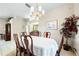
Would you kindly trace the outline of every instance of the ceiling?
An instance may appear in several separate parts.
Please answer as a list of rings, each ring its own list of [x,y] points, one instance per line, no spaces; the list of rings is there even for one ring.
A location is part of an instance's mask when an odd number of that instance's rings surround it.
[[[29,10],[31,9],[26,6],[25,7],[25,3],[0,3],[0,19],[2,17],[6,17],[11,16],[12,17],[19,16],[24,17],[24,16],[29,14]],[[64,5],[64,3],[41,3],[38,5],[41,5],[45,11],[45,12],[49,12],[50,10],[54,10],[53,9],[62,5]],[[27,3],[30,5],[35,7],[37,4],[38,3]]]

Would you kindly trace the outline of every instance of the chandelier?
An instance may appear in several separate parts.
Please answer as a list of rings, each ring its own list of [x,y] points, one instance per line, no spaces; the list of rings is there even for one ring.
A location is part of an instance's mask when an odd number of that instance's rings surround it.
[[[31,6],[29,15],[29,19],[32,20],[39,20],[41,16],[43,16],[45,12],[42,8],[43,7],[38,4],[36,6],[36,7]]]

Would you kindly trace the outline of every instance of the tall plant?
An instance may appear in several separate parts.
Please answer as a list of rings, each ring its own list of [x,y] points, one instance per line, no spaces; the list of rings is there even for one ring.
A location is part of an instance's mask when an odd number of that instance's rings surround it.
[[[72,16],[65,18],[65,22],[63,24],[63,28],[62,28],[60,33],[66,38],[66,43],[64,44],[68,45],[68,38],[70,38],[74,36],[75,36],[75,33],[76,35],[78,31],[77,26],[77,22],[79,18],[78,16],[72,15]]]

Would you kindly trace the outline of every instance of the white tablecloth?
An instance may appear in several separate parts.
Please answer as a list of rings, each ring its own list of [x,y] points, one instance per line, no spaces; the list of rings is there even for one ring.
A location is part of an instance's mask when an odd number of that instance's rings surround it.
[[[43,56],[55,56],[56,52],[58,48],[58,46],[55,40],[53,39],[46,38],[40,37],[32,37],[33,39],[34,51],[35,56],[36,55]]]
[[[58,48],[58,46],[55,40],[53,39],[46,38],[40,37],[32,36],[33,42],[33,46],[34,54],[38,56],[55,56],[56,52]]]
[[[32,36],[33,40],[33,46],[34,54],[37,56],[55,56],[56,52],[58,48],[58,46],[55,40],[53,39],[46,38],[40,37]],[[6,55],[10,53],[11,51],[16,50],[15,47],[16,49],[15,42],[16,41],[7,41],[1,40],[0,43],[0,55]]]

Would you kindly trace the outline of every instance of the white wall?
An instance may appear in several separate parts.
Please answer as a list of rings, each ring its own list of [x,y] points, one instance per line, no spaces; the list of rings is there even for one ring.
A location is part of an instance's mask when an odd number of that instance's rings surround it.
[[[61,28],[62,27],[61,24],[65,21],[64,18],[69,16],[72,15],[74,10],[71,8],[73,8],[73,4],[66,4],[68,5],[64,5],[62,6],[51,10],[49,13],[45,14],[45,16],[40,19],[39,22],[39,31],[43,32],[42,33],[46,31],[47,31],[51,32],[52,36],[51,34],[51,38],[55,39],[59,45],[61,39],[61,35],[60,35],[59,31]],[[48,22],[52,22],[53,20],[57,20],[58,22],[58,29],[56,30],[49,30],[46,25],[47,25]]]
[[[15,33],[19,33],[27,31],[26,30],[26,23],[23,18],[19,17],[18,17],[11,19],[11,34],[12,38],[10,39],[13,39],[13,34]]]
[[[0,19],[0,33],[5,34],[5,28],[6,20],[2,19]]]

